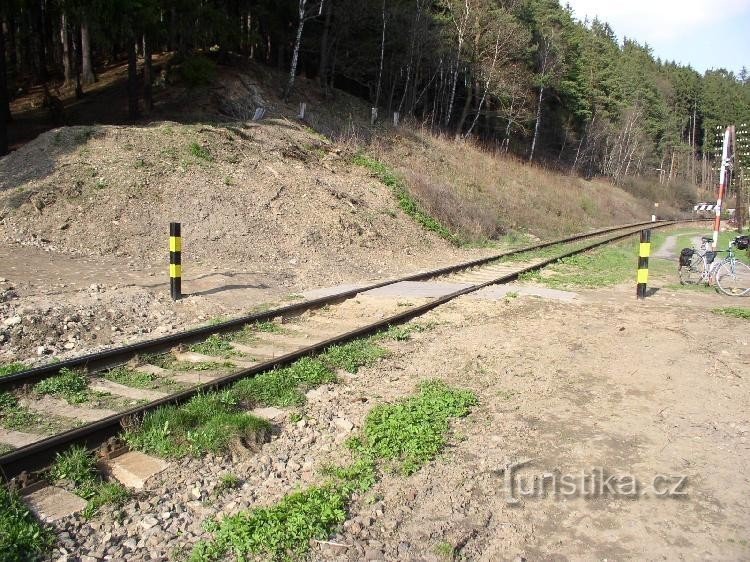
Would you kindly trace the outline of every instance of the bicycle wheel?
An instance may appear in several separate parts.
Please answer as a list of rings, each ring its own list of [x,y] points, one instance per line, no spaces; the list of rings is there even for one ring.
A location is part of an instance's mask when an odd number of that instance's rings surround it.
[[[681,266],[679,269],[679,275],[681,285],[691,284],[695,284],[701,281],[703,274],[705,265],[702,257],[696,254],[691,258],[691,262],[689,266]]]
[[[716,284],[720,291],[729,296],[746,296],[750,295],[750,266],[747,265],[737,260],[727,260],[722,263],[715,274]]]

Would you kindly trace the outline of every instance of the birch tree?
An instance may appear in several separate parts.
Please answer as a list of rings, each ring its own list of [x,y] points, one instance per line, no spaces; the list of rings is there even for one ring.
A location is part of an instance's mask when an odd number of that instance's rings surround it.
[[[297,12],[298,16],[297,28],[290,69],[287,85],[284,91],[284,101],[287,101],[293,89],[296,76],[297,68],[305,23],[310,20],[321,16],[323,12],[325,0],[309,1],[311,0],[298,0],[298,8]]]

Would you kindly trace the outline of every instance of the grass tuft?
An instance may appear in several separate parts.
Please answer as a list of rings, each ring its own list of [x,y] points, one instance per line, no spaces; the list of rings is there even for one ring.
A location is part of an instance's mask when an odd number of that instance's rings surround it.
[[[243,356],[243,354],[233,349],[230,342],[223,337],[217,334],[213,334],[206,339],[205,341],[189,346],[190,351],[206,355],[215,356],[227,359],[233,357]]]
[[[126,367],[117,367],[106,372],[103,376],[107,379],[130,387],[148,389],[156,387],[155,381],[160,378],[153,374],[133,370]]]
[[[199,394],[182,406],[165,406],[147,414],[140,426],[125,433],[125,439],[131,448],[169,458],[175,458],[187,456],[200,456],[208,452],[219,453],[225,449],[233,438],[256,440],[271,429],[268,422],[242,412],[239,408],[239,401],[235,393],[231,391],[215,393]]]
[[[713,309],[713,312],[717,314],[729,316],[737,318],[742,319],[750,320],[750,308],[736,307],[725,307],[723,308],[719,308]]]
[[[13,363],[0,365],[0,377],[7,376],[27,369],[28,368],[25,364],[18,362]]]
[[[189,145],[189,151],[191,155],[197,159],[207,162],[212,162],[213,158],[207,149],[196,142],[194,142]]]
[[[43,380],[36,384],[34,388],[35,392],[39,394],[58,396],[62,396],[65,400],[72,404],[81,403],[88,400],[88,381],[86,377],[83,373],[65,368],[62,368],[58,375]]]
[[[290,366],[285,368],[261,374],[255,377],[238,381],[231,390],[241,399],[251,403],[272,406],[298,406],[305,402],[304,391],[310,388],[324,384],[336,382],[336,376],[320,359],[302,358]]]
[[[334,369],[339,368],[351,373],[356,373],[359,367],[370,365],[379,359],[387,355],[388,351],[377,345],[370,339],[359,339],[348,343],[331,347],[321,356],[321,360],[330,367]]]
[[[104,482],[99,475],[97,470],[94,456],[81,446],[74,446],[62,453],[58,453],[55,462],[50,470],[50,476],[56,483],[69,484],[75,493],[89,502],[83,512],[84,517],[88,519],[94,516],[103,505],[122,505],[130,496],[129,491],[119,483]]]
[[[43,558],[52,546],[53,540],[53,533],[35,518],[19,496],[4,485],[0,489],[0,551],[2,559],[9,562],[21,562]]]

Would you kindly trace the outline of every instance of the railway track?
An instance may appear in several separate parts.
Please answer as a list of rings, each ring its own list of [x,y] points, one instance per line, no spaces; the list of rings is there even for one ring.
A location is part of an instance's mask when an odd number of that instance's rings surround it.
[[[492,285],[510,282],[521,274],[541,268],[560,259],[632,236],[644,226],[663,228],[677,223],[663,221],[613,227],[530,246],[484,258],[366,286],[185,332],[121,347],[19,372],[0,379],[0,396],[44,421],[39,431],[19,431],[0,427],[0,442],[17,447],[0,456],[0,470],[5,481],[14,481],[20,488],[34,483],[34,471],[49,465],[57,453],[77,443],[92,449],[99,447],[104,456],[116,456],[123,448],[115,438],[126,421],[142,418],[146,413],[164,405],[183,403],[199,393],[224,387],[244,378],[287,365],[303,357],[321,352],[333,345],[357,339],[410,320],[454,299]],[[407,303],[393,298],[389,302],[377,296],[398,295],[400,291],[409,294]],[[417,292],[409,291],[417,283],[426,281]]]

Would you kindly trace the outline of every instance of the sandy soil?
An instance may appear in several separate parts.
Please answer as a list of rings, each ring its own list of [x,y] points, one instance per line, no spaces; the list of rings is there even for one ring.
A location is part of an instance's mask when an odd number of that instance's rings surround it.
[[[387,477],[372,494],[383,499],[376,508],[384,512],[367,542],[383,547],[385,559],[445,559],[445,541],[453,547],[456,558],[471,560],[501,560],[519,557],[530,560],[715,559],[746,559],[750,554],[747,539],[750,508],[746,500],[750,462],[750,421],[748,417],[750,356],[747,322],[712,314],[713,295],[682,294],[676,301],[664,291],[644,303],[635,303],[632,287],[583,293],[576,304],[546,301],[529,297],[491,303],[463,298],[424,317],[441,324],[409,347],[399,359],[378,369],[390,373],[386,385],[374,377],[356,382],[387,401],[408,394],[420,379],[436,377],[476,391],[482,404],[456,426],[452,445],[443,457],[410,478]],[[642,485],[636,497],[607,494],[597,497],[521,498],[520,505],[509,505],[503,468],[508,462],[533,460],[517,473],[523,477],[555,471],[570,475],[601,468],[610,475],[633,475]],[[686,477],[679,497],[657,497],[650,486],[655,476]],[[355,508],[353,517],[376,514],[365,500]],[[357,538],[345,533],[333,540],[358,543]],[[358,559],[356,551],[345,557]]]

